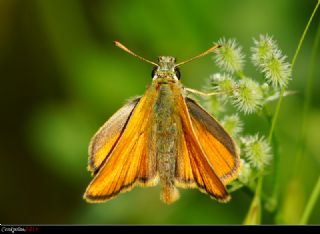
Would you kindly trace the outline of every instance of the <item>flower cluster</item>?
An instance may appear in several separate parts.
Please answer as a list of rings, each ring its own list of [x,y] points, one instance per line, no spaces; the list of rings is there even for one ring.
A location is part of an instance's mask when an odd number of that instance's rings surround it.
[[[244,70],[245,56],[242,48],[235,39],[228,39],[222,38],[218,42],[222,47],[214,51],[213,59],[221,71],[211,75],[205,87],[206,91],[219,93],[219,94],[205,99],[205,104],[209,111],[222,120],[221,124],[237,142],[240,147],[241,155],[241,169],[237,181],[232,182],[231,186],[237,187],[250,184],[257,175],[265,170],[271,164],[272,158],[271,147],[265,137],[257,134],[242,136],[243,132],[243,124],[240,113],[246,115],[255,113],[260,111],[270,102],[279,98],[281,89],[287,86],[288,82],[291,78],[291,69],[290,65],[286,60],[286,56],[283,55],[276,42],[273,38],[267,35],[260,35],[258,39],[253,39],[253,45],[250,51],[250,59],[256,71],[260,73],[259,78],[262,76],[265,79],[261,82],[250,77],[255,77],[255,75],[247,76]],[[239,114],[232,114],[228,113],[228,104],[237,110]]]
[[[290,64],[286,60],[286,56],[282,55],[282,53],[273,39],[267,35],[260,35],[259,40],[254,39],[254,45],[251,49],[252,53],[251,59],[253,64],[263,73],[266,79],[271,85],[276,86],[283,87],[287,86],[288,82],[291,77],[291,68]]]

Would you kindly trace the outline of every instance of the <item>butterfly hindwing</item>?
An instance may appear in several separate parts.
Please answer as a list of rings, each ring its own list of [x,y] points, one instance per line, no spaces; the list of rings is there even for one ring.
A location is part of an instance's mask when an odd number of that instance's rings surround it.
[[[199,142],[195,132],[192,125],[191,118],[184,98],[181,93],[180,95],[175,96],[176,100],[177,108],[179,112],[181,123],[182,128],[181,129],[182,137],[180,137],[180,152],[177,157],[176,178],[176,186],[181,187],[194,187],[196,184],[200,190],[207,193],[212,197],[218,200],[223,202],[228,201],[230,197],[224,185],[216,173],[209,161]]]
[[[217,174],[224,184],[226,184],[235,179],[238,173],[240,160],[239,155],[235,144],[232,139],[229,135],[217,121],[212,117],[192,99],[186,97],[186,102],[190,114],[192,125],[198,140],[205,154],[207,159],[214,169]]]

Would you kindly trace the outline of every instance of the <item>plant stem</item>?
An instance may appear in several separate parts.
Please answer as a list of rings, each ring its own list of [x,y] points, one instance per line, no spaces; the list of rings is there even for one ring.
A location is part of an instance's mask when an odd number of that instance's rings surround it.
[[[310,66],[309,72],[307,80],[307,85],[305,89],[305,97],[303,107],[302,118],[302,122],[299,135],[300,137],[298,143],[300,147],[295,158],[295,162],[294,173],[297,178],[299,170],[299,169],[301,162],[302,156],[304,152],[304,148],[305,140],[307,125],[307,116],[310,108],[310,104],[312,95],[312,90],[314,82],[316,66],[318,61],[317,62],[317,57],[320,41],[320,23],[319,23],[317,32],[315,40],[313,45]]]
[[[315,62],[311,70],[310,68],[310,73],[305,91],[305,98],[304,102],[303,111],[302,123],[300,133],[300,147],[295,158],[295,164],[293,169],[294,177],[293,176],[292,181],[296,180],[298,170],[297,169],[300,163],[301,156],[303,152],[303,144],[305,136],[305,132],[306,118],[308,110],[310,105],[312,90],[312,86],[313,82],[312,73],[315,67],[315,63],[316,59],[315,59],[317,48],[319,41],[319,26],[313,50],[312,60],[310,61]],[[320,0],[319,0],[313,11],[311,15],[303,33],[300,40],[291,64],[291,69],[293,70],[296,60],[301,48],[302,44],[317,10],[320,4]],[[284,91],[285,93],[286,88],[282,88],[279,100],[277,104],[276,111],[272,121],[271,129],[269,135],[269,140],[272,140],[274,130],[279,113],[280,107],[282,102]],[[301,220],[301,222],[305,222],[308,218],[315,203],[312,199],[317,199],[313,197],[316,196],[317,198],[319,192],[314,192],[317,194],[310,198],[308,205],[310,207],[306,207],[305,211]],[[296,204],[287,204],[288,206],[284,205],[284,207],[294,206]],[[283,208],[277,212],[279,213],[284,211],[282,210],[286,208]],[[314,189],[317,191],[317,188]]]
[[[309,218],[318,198],[320,194],[320,176],[319,176],[316,184],[313,190],[306,207],[303,213],[302,217],[300,221],[300,224],[307,224]]]
[[[301,37],[297,48],[292,61],[291,64],[291,68],[293,72],[293,70],[296,60],[301,48],[307,32],[313,19],[316,12],[320,4],[320,0],[318,0],[318,2],[311,15],[303,33]],[[286,87],[285,87],[281,89],[280,97],[277,104],[275,113],[273,117],[268,139],[271,144],[272,140],[273,134],[278,117],[280,111],[281,103],[282,105],[283,94],[285,93],[286,89]]]
[[[261,204],[261,195],[263,179],[263,175],[258,178],[258,181],[254,197],[251,204],[248,212],[243,223],[244,224],[252,225],[253,224],[261,224],[261,209],[262,211]]]

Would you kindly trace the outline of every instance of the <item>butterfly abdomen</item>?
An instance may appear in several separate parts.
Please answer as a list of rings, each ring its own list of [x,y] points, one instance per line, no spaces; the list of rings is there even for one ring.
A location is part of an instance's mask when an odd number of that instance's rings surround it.
[[[157,169],[159,176],[162,189],[161,199],[166,203],[171,203],[178,199],[179,195],[177,190],[174,185],[174,179],[176,168],[177,149],[178,141],[177,143],[178,135],[177,116],[175,113],[175,109],[172,91],[171,90],[169,84],[161,84],[159,87],[159,92],[158,97],[155,103],[154,110],[155,132],[153,133],[156,146]]]

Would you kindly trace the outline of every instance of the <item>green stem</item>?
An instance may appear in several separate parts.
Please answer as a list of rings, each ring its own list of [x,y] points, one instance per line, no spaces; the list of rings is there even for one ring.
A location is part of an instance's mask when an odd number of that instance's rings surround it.
[[[313,82],[311,76],[311,72],[310,74],[307,85],[306,92],[306,97],[304,102],[303,113],[302,127],[300,133],[302,133],[301,136],[301,142],[305,141],[304,140],[304,137],[306,120],[306,116],[308,111],[311,98],[312,88],[312,86]],[[291,64],[292,68],[293,71],[293,69],[295,65],[297,57],[299,53],[307,32],[318,8],[320,4],[320,0],[318,0],[317,4],[314,9],[307,24],[299,42],[299,44],[297,48]],[[286,88],[282,88],[279,100],[277,104],[276,111],[272,121],[272,126],[269,133],[269,141],[271,142],[273,135],[274,130],[279,113],[281,104],[282,102],[284,92],[285,94]],[[300,159],[302,154],[303,148],[303,143],[299,144],[302,146],[297,155],[295,158],[295,162],[293,170],[295,177],[297,174],[297,167],[301,160]],[[311,208],[306,209],[304,213],[304,217],[307,217],[310,213],[313,206],[311,203]],[[312,61],[315,61],[314,57],[316,53],[317,48],[315,46],[313,50],[314,55],[312,55]],[[319,36],[319,29],[318,27],[317,39],[315,41],[315,45],[318,44]],[[277,215],[277,216],[281,216],[282,215],[278,215],[284,210],[278,210]],[[291,206],[293,205],[294,206],[296,204],[287,204]],[[312,72],[313,68],[309,70]],[[286,205],[282,206],[286,208]],[[295,180],[293,177],[293,181]]]
[[[279,173],[280,175],[280,165],[279,161],[280,161],[279,153],[279,149],[278,142],[276,137],[275,137],[272,139],[273,143],[273,153],[274,157],[273,174],[272,182],[273,186],[271,196],[268,201],[267,206],[269,211],[274,213],[277,208],[278,202],[278,194],[280,186]]]
[[[320,4],[320,0],[318,0],[318,2],[312,13],[303,33],[301,37],[297,48],[292,61],[291,64],[291,68],[293,72],[293,70],[296,60],[301,48],[307,32],[313,19],[316,12]],[[273,134],[278,117],[283,98],[283,94],[285,93],[286,89],[286,87],[285,87],[281,89],[280,97],[276,107],[276,110],[274,116],[272,120],[271,128],[270,130],[268,139],[271,144],[272,140]]]
[[[319,176],[316,184],[313,190],[306,207],[303,213],[302,217],[300,221],[300,224],[307,224],[308,220],[315,205],[317,201],[320,194],[320,176]]]
[[[258,181],[254,197],[251,204],[248,212],[243,223],[244,224],[252,225],[253,224],[261,224],[261,195],[263,180],[263,176],[258,177]]]
[[[307,32],[313,19],[316,12],[320,4],[320,0],[318,0],[318,2],[312,13],[312,15],[310,17],[306,27],[303,33],[301,38],[300,39],[299,44],[298,46],[295,54],[292,61],[292,69],[295,64],[297,57],[302,45]]]
[[[300,137],[299,141],[298,141],[300,148],[297,152],[297,154],[295,160],[294,174],[298,177],[298,174],[301,162],[302,156],[304,152],[304,145],[306,133],[307,125],[307,116],[310,108],[310,104],[312,95],[312,90],[314,82],[315,77],[315,73],[317,62],[318,62],[317,57],[320,41],[320,23],[319,23],[317,32],[315,40],[313,46],[312,52],[309,72],[307,80],[307,85],[305,89],[305,97],[303,107],[302,118],[302,122],[299,135]]]
[[[273,161],[273,175],[271,184],[273,184],[273,188],[270,198],[269,196],[266,202],[266,207],[268,211],[273,212],[274,212],[277,207],[278,199],[279,181],[279,173],[280,169],[279,158],[278,146],[278,142],[276,138],[273,138],[272,140],[274,160]],[[269,125],[271,125],[272,116],[271,115],[265,106],[263,109],[264,112],[263,112],[266,118]]]

